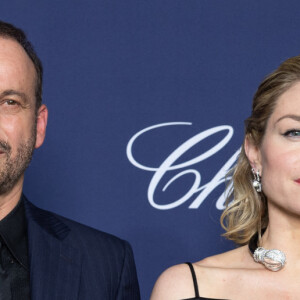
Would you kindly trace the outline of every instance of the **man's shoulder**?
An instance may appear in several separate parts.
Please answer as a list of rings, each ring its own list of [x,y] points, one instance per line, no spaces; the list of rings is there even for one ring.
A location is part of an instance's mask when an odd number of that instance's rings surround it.
[[[80,246],[86,245],[89,247],[105,250],[106,248],[110,250],[113,248],[118,248],[123,251],[130,247],[128,242],[114,235],[91,227],[65,217],[50,211],[42,209],[36,206],[26,199],[25,200],[26,213],[28,221],[32,219],[44,230],[60,239],[72,244],[76,244]]]
[[[131,247],[126,241],[115,236],[79,223],[49,211],[40,209],[26,199],[24,200],[27,221],[29,248],[35,261],[39,260],[46,264],[54,263],[54,256],[68,265],[80,266],[80,284],[81,294],[84,295],[84,299],[97,299],[95,298],[108,299],[140,299],[139,294],[139,290],[133,254]],[[55,263],[56,266],[61,270],[60,264]],[[38,266],[40,264],[32,264]]]
[[[81,223],[76,221],[54,213],[47,211],[46,212],[53,215],[63,223],[70,228],[71,232],[69,232],[73,235],[76,235],[77,237],[81,236],[85,239],[90,239],[94,242],[98,240],[100,242],[106,241],[109,243],[117,245],[124,247],[124,244],[128,244],[126,241],[114,235],[100,230]]]

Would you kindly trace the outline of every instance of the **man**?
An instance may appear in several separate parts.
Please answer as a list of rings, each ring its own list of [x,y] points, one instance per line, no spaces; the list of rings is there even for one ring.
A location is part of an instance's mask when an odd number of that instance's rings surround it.
[[[127,242],[105,233],[90,228],[36,207],[28,201],[22,193],[24,172],[31,159],[34,148],[40,147],[44,142],[48,114],[47,107],[42,104],[42,66],[30,43],[22,31],[7,23],[0,21],[0,299],[17,299],[48,300],[62,299],[66,300],[121,299],[135,300],[140,298],[135,266],[132,251]]]

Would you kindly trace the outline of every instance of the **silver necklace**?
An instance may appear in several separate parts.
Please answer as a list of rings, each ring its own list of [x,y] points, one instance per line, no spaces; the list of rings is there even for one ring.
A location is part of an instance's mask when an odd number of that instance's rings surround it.
[[[269,270],[274,271],[278,271],[282,269],[286,263],[286,258],[285,254],[281,251],[277,249],[273,249],[269,250],[262,247],[257,247],[258,238],[258,234],[256,233],[250,240],[248,245],[249,249],[253,256],[255,262],[261,263],[262,264]]]

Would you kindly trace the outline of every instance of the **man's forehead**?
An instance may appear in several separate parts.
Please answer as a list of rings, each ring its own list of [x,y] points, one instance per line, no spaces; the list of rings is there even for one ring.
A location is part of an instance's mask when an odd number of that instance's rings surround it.
[[[25,92],[32,92],[35,90],[36,72],[33,63],[25,51],[19,43],[13,39],[0,37],[0,92],[4,89],[14,89],[16,88],[21,89]]]
[[[35,68],[34,67],[33,63],[28,55],[21,45],[15,40],[11,38],[7,37],[4,37],[0,35],[0,53],[1,57],[5,59],[9,59],[14,58],[15,61],[16,59],[18,63],[22,63],[33,68]]]

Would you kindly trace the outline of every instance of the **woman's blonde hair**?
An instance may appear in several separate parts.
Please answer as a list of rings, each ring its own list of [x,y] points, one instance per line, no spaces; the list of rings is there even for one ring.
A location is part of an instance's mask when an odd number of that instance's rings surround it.
[[[244,148],[246,139],[255,146],[259,147],[263,139],[267,123],[277,103],[277,99],[295,83],[300,81],[300,56],[296,56],[285,61],[273,72],[265,78],[259,86],[253,98],[252,111],[251,116],[245,120],[245,139],[236,166],[230,171],[229,175],[232,176],[229,186],[228,196],[226,202],[226,207],[221,217],[221,225],[226,230],[224,236],[240,245],[247,244],[252,236],[257,232],[259,236],[259,242],[261,237],[261,230],[268,226],[268,216],[267,199],[263,192],[257,193],[252,185],[253,175],[251,171],[251,166],[246,155]]]

